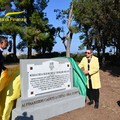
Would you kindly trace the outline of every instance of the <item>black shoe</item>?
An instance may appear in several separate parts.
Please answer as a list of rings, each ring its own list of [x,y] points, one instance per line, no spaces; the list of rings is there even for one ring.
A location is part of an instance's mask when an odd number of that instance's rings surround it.
[[[92,100],[86,104],[91,105],[93,104],[93,100]]]
[[[98,102],[96,103],[95,104],[94,108],[97,109],[99,108],[99,103]]]
[[[120,108],[120,100],[118,101],[117,102],[117,103]]]

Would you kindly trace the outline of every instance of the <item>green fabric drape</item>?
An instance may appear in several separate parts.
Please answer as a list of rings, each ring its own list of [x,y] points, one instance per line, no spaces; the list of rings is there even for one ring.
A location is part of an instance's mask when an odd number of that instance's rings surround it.
[[[70,62],[72,66],[73,70],[73,87],[75,87],[79,89],[79,93],[84,96],[86,96],[86,89],[87,79],[83,72],[79,67],[78,65],[73,58],[68,58],[68,59]]]

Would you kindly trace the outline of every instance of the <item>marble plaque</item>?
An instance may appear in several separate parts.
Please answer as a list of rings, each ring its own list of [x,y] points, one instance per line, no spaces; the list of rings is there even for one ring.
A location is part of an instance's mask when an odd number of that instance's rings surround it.
[[[21,66],[25,65],[22,68],[21,75],[25,73],[27,73],[26,75],[27,81],[25,85],[25,79],[23,78],[21,78],[23,82],[24,92],[27,92],[27,97],[34,97],[38,95],[54,91],[69,89],[71,89],[71,69],[71,65],[69,61],[61,62],[56,59],[45,59],[44,61],[40,59],[39,60],[39,65],[37,59],[37,65],[34,59],[34,63],[30,63],[28,62],[32,60],[28,60],[27,64],[25,63],[26,59],[25,61],[23,60],[20,62]]]

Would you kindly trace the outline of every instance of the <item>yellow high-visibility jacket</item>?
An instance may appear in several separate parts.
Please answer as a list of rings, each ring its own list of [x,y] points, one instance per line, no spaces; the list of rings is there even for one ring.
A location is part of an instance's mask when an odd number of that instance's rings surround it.
[[[92,87],[93,89],[97,89],[101,88],[101,85],[99,71],[99,65],[98,58],[94,56],[93,55],[89,64],[90,65],[89,74],[91,77]],[[88,61],[86,57],[83,57],[83,58],[79,64],[79,66],[81,69],[88,70]],[[89,89],[89,84],[88,83],[90,82],[87,81],[87,86]],[[88,78],[88,74],[87,76],[87,80],[89,80]]]

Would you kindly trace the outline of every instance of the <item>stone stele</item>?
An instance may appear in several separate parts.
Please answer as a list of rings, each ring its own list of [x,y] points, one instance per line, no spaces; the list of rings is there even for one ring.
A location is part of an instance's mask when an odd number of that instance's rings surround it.
[[[21,97],[17,100],[16,107],[16,108],[12,110],[12,120],[45,120],[58,115],[77,109],[85,106],[85,97],[79,94],[79,93],[78,89],[73,87],[73,80],[72,67],[70,63],[67,58],[52,58],[48,59],[26,59],[20,60],[20,66],[21,86]]]

